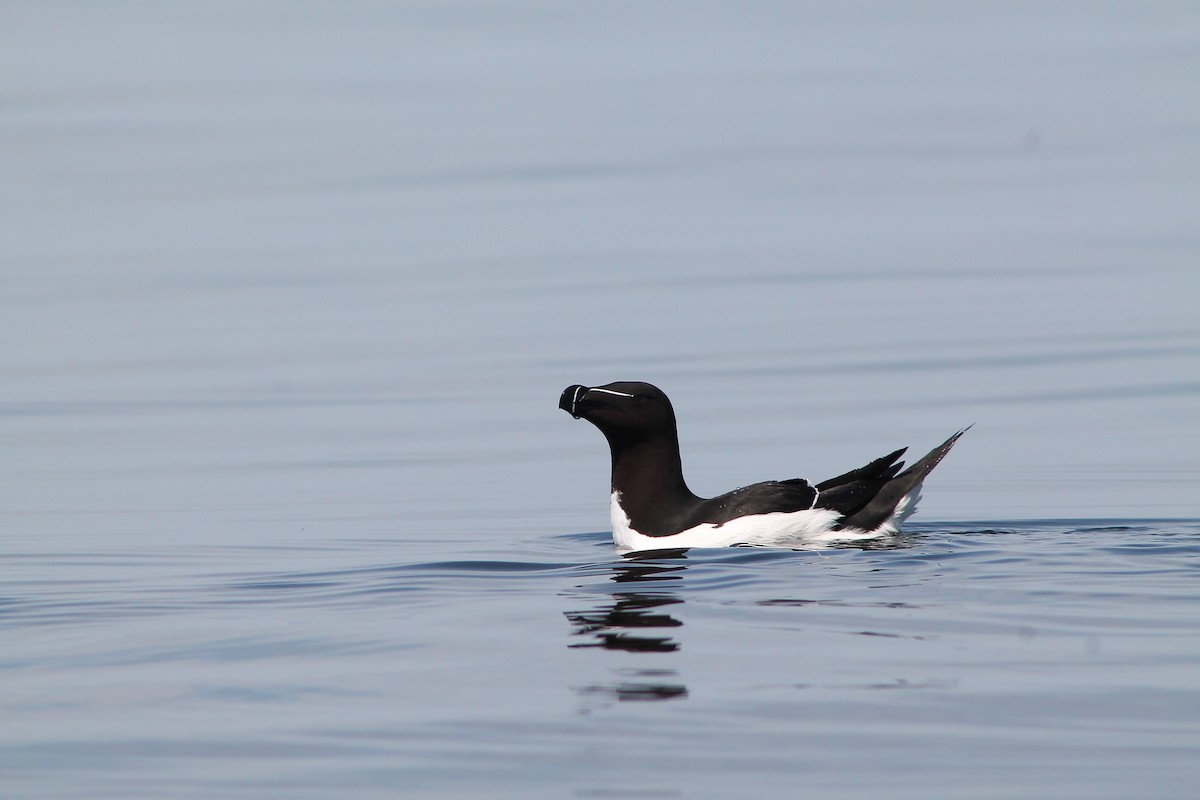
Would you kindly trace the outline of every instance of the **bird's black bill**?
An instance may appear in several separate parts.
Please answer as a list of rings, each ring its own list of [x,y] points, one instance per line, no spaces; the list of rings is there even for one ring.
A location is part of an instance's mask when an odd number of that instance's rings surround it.
[[[566,388],[560,397],[559,408],[569,413],[576,419],[580,418],[580,414],[577,411],[578,400],[587,392],[588,388],[581,385],[571,385]]]

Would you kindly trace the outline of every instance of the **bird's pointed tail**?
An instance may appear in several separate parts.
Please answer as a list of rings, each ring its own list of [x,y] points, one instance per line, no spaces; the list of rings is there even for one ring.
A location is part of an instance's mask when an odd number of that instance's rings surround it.
[[[957,432],[916,462],[887,482],[865,507],[839,522],[841,527],[873,531],[893,519],[900,523],[915,511],[923,481],[951,449],[960,437],[973,426],[969,426]]]

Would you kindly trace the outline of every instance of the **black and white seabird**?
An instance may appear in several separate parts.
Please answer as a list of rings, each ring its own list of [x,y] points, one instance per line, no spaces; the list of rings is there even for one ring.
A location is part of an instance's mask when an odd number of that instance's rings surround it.
[[[653,385],[640,382],[617,382],[595,387],[569,385],[560,396],[559,408],[594,424],[607,438],[612,457],[611,512],[614,541],[619,548],[633,550],[685,547],[724,547],[742,544],[789,546],[878,537],[898,533],[901,523],[915,511],[923,481],[967,429],[959,431],[907,469],[900,459],[907,448],[899,449],[860,468],[813,485],[801,478],[756,483],[707,500],[691,493],[683,478],[675,414],[666,394]]]

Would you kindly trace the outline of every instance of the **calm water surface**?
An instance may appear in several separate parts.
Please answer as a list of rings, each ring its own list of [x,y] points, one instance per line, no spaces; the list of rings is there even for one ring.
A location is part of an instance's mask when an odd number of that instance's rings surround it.
[[[1091,521],[994,525],[921,525],[881,549],[666,551],[634,558],[614,556],[606,533],[505,537],[468,555],[426,543],[344,541],[320,547],[192,546],[133,552],[9,553],[21,576],[6,587],[3,623],[12,647],[5,656],[5,781],[9,795],[308,797],[338,796],[722,797],[751,784],[757,796],[932,796],[1186,797],[1195,775],[1200,661],[1200,523]]]
[[[1200,779],[1200,212],[1197,7],[1190,3],[531,3],[417,2],[148,4],[125,0],[102,4],[6,3],[0,36],[0,796],[7,798],[877,798],[1193,798]],[[976,423],[930,480],[912,530],[874,549],[688,551],[620,557],[607,535],[607,454],[601,436],[554,407],[566,384],[653,380],[676,400],[689,483],[708,495],[759,479],[832,476],[907,443],[920,452]]]

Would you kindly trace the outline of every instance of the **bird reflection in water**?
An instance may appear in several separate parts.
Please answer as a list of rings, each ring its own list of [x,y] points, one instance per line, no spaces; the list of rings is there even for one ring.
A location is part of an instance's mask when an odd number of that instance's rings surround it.
[[[564,613],[574,629],[573,635],[590,639],[570,644],[572,649],[595,648],[638,654],[676,652],[681,646],[672,636],[648,635],[652,631],[680,627],[684,624],[666,611],[667,607],[682,604],[683,600],[665,589],[612,591],[607,601],[595,609]],[[612,685],[591,685],[577,689],[582,696],[597,695],[622,701],[652,701],[686,698],[687,686],[670,680],[679,676],[675,670],[659,668],[627,668],[616,671],[627,679]],[[686,549],[643,552],[627,556],[623,562],[613,565],[610,580],[615,583],[651,583],[681,580],[686,564],[662,564],[663,560],[681,560],[685,558]]]

